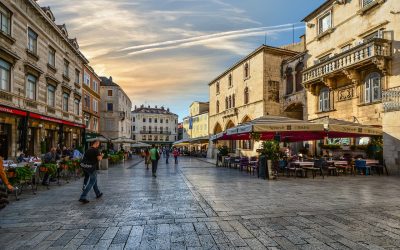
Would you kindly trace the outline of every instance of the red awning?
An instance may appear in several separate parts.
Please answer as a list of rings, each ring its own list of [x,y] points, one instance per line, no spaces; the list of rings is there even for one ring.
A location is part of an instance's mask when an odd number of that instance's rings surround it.
[[[21,110],[8,107],[4,106],[0,106],[0,112],[3,112],[15,115],[23,116],[27,116],[27,112]]]
[[[34,113],[30,113],[29,116],[30,117],[36,119],[48,121],[60,124],[62,124],[75,127],[84,128],[85,128],[85,125],[64,120],[50,117],[41,115],[39,114]]]

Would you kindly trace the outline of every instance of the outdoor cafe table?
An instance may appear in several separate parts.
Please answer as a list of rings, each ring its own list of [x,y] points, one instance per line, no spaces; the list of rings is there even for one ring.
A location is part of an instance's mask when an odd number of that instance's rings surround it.
[[[354,172],[354,168],[347,162],[349,161],[343,160],[328,160],[327,163],[332,165],[338,169],[344,170],[343,171],[346,175],[348,171],[349,169],[353,174]]]
[[[294,161],[289,164],[294,167],[295,177],[297,174],[297,172],[300,172],[305,174],[304,177],[307,177],[307,172],[310,171],[313,173],[313,179],[315,176],[315,172],[320,169],[314,167],[314,162],[312,161]]]

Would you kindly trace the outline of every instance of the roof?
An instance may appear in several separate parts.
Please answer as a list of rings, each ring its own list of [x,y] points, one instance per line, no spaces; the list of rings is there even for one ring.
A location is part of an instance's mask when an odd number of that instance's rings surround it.
[[[177,116],[177,115],[169,111],[169,109],[162,108],[140,107],[132,111],[132,113],[139,113],[156,114],[160,114],[173,115]]]
[[[103,86],[114,86],[119,87],[119,85],[117,83],[113,82],[112,77],[106,78],[108,77],[101,76],[100,78],[101,82],[100,85]]]
[[[306,22],[313,18],[320,12],[329,6],[337,0],[326,0],[325,2],[316,9],[313,11],[302,20],[304,22]]]
[[[246,61],[250,58],[259,53],[262,51],[273,52],[282,54],[291,55],[292,56],[297,54],[298,52],[293,51],[282,48],[265,45],[261,45],[261,46],[245,57],[243,58],[225,71],[210,82],[208,85],[210,85],[212,84],[224,76],[237,67],[241,64]]]

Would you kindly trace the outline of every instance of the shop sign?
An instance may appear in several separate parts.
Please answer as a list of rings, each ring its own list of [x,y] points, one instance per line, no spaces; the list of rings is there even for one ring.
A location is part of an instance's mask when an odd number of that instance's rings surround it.
[[[11,108],[3,106],[0,106],[0,112],[3,112],[12,114],[22,116],[26,116],[27,114],[27,112]]]
[[[32,118],[38,119],[46,121],[54,122],[55,123],[64,124],[70,126],[78,127],[82,128],[86,128],[85,127],[83,124],[79,124],[63,120],[49,117],[40,115],[39,114],[31,113],[30,116]]]

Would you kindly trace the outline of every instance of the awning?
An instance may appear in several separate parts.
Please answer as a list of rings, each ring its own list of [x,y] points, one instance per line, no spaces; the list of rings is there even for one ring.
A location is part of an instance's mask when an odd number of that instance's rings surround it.
[[[136,141],[132,139],[124,137],[119,137],[121,138],[112,139],[111,142],[116,143],[136,143]]]
[[[97,136],[99,137],[90,138],[85,141],[90,142],[99,141],[102,142],[109,142],[109,139],[103,136]]]
[[[190,143],[199,144],[204,143],[208,143],[209,141],[209,137],[207,136],[202,136],[204,137],[199,137],[190,139],[189,142]]]
[[[273,140],[277,134],[279,135],[281,140],[289,142],[313,140],[325,138],[326,134],[323,124],[308,122],[310,121],[299,120],[291,118],[278,116],[264,116],[229,129],[213,136],[211,140],[247,140],[251,139],[251,133],[259,133],[260,137],[259,140]]]
[[[383,134],[381,126],[364,125],[359,123],[352,122],[326,117],[315,119],[311,121],[313,122],[320,123],[324,124],[324,127],[327,132],[328,137],[333,138],[339,138],[358,137],[381,136]]]
[[[174,146],[179,146],[188,145],[189,143],[189,139],[183,139],[179,140],[173,143]]]

